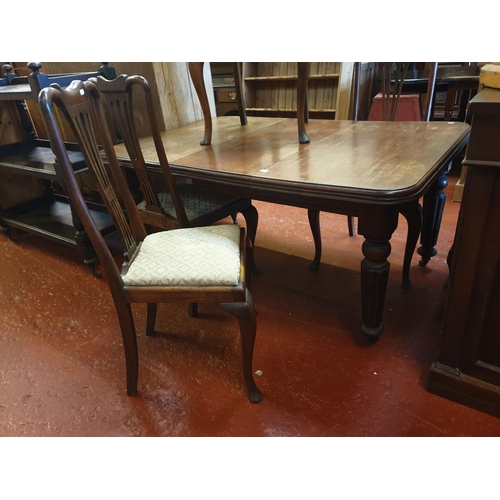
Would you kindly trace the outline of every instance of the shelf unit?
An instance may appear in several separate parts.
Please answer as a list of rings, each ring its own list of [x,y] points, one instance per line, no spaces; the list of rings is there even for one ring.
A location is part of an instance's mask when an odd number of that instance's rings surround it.
[[[57,75],[46,75],[40,72],[41,64],[31,62],[28,66],[32,72],[27,76],[19,77],[13,73],[11,65],[4,65],[5,76],[0,79],[0,103],[14,102],[18,117],[12,116],[11,126],[21,126],[23,138],[13,143],[0,145],[0,188],[9,189],[5,176],[10,175],[9,181],[17,180],[16,189],[22,196],[17,196],[16,203],[0,204],[0,228],[12,239],[16,239],[16,230],[40,236],[77,249],[84,262],[94,275],[101,276],[95,270],[95,254],[89,239],[68,198],[64,192],[64,183],[57,166],[57,161],[50,147],[49,141],[37,137],[25,104],[26,100],[37,101],[40,90],[54,82],[66,87],[74,79],[85,80],[100,73],[108,77],[113,77],[112,69],[104,63],[98,72]],[[101,232],[105,236],[115,230],[112,219],[103,205],[96,203],[88,203],[94,218]],[[67,142],[66,148],[76,174],[85,172],[87,168],[82,154],[75,143]],[[23,193],[23,186],[27,178],[39,179],[41,186],[37,195]],[[54,186],[60,186],[60,191]]]
[[[216,110],[216,116],[223,116],[234,115],[239,116],[238,107],[232,63],[215,63],[211,62],[210,64],[211,68],[212,80]]]
[[[243,67],[243,86],[246,106],[247,116],[272,116],[295,117],[297,110],[297,62],[244,62]],[[308,109],[310,118],[337,119],[348,119],[349,109],[353,71],[353,63],[345,62],[312,62],[310,72],[308,88]]]

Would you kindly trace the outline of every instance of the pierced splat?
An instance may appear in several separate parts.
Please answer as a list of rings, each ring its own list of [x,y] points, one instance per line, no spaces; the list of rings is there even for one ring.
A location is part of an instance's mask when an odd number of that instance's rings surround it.
[[[91,175],[96,177],[98,190],[107,208],[120,235],[126,250],[124,254],[126,262],[135,254],[137,243],[128,224],[110,179],[98,146],[99,142],[97,138],[99,134],[109,133],[107,129],[95,130],[91,116],[94,112],[88,99],[87,90],[83,82],[74,82],[67,88],[71,93],[71,104],[67,103],[63,111],[71,126],[76,136],[80,138],[80,146]],[[54,84],[54,87],[60,90],[60,86]]]
[[[403,87],[405,75],[409,67],[410,62],[382,62],[377,64],[379,64],[381,81],[382,107],[382,121],[395,121],[399,102]]]
[[[252,359],[256,329],[255,310],[250,292],[247,287],[247,239],[244,228],[228,224],[218,226],[157,232],[148,236],[141,216],[126,182],[125,176],[116,156],[100,94],[94,83],[75,81],[67,89],[46,88],[41,91],[39,102],[52,147],[61,164],[61,173],[76,211],[89,235],[103,267],[118,316],[124,346],[127,378],[127,394],[133,395],[137,392],[138,374],[138,354],[136,334],[131,303],[147,303],[146,335],[154,335],[157,304],[167,302],[203,303],[217,302],[237,319],[241,336],[242,366],[243,381],[249,402],[256,403],[262,399],[262,394],[256,386],[253,378]],[[130,261],[119,269],[95,223],[82,194],[62,139],[60,126],[54,115],[54,106],[59,106],[70,125],[104,201],[113,218],[126,246]],[[126,219],[114,188],[115,184],[127,212]],[[102,158],[99,143],[103,147],[106,158],[106,166]],[[150,89],[143,78],[144,88]],[[108,164],[112,180],[108,176]],[[138,141],[133,135],[132,142]]]

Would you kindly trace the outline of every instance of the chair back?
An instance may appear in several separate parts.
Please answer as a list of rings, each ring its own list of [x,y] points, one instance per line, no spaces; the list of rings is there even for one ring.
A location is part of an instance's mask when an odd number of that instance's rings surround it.
[[[124,144],[138,179],[146,204],[145,211],[148,212],[144,219],[158,227],[164,227],[167,219],[171,221],[170,228],[177,227],[189,227],[188,220],[180,197],[177,191],[164,148],[155,112],[155,108],[150,87],[146,79],[141,76],[135,76],[119,75],[115,80],[108,80],[101,76],[91,79],[107,101],[111,109],[115,127],[117,132]],[[154,142],[158,159],[168,191],[171,197],[175,210],[176,218],[165,213],[155,191],[144,159],[135,125],[133,107],[133,99],[134,89],[139,89],[144,95],[150,129]]]
[[[381,108],[381,121],[395,121],[397,115],[398,107],[404,84],[405,76],[407,72],[416,63],[400,62],[376,62],[374,80],[380,80]],[[425,121],[431,120],[438,63],[428,63],[428,79],[425,103],[421,118]],[[354,121],[358,119],[360,91],[361,67],[361,63],[357,62],[354,67],[353,116]]]
[[[125,249],[124,257],[126,262],[132,259],[140,242],[144,239],[147,233],[137,207],[129,190],[126,180],[115,153],[100,95],[95,85],[89,81],[84,82],[75,80],[65,90],[56,84],[41,90],[39,97],[39,104],[49,137],[52,149],[55,153],[64,183],[77,214],[86,230],[103,267],[111,287],[122,286],[120,272],[88,208],[75,175],[63,141],[59,119],[61,114],[56,112],[56,108],[60,110],[71,128],[104,203],[112,217]],[[102,155],[102,148],[113,179],[111,179]],[[127,218],[120,203],[121,198],[127,212]]]
[[[405,75],[409,67],[410,62],[379,62],[378,65],[381,82],[382,106],[381,121],[395,121],[404,82]]]

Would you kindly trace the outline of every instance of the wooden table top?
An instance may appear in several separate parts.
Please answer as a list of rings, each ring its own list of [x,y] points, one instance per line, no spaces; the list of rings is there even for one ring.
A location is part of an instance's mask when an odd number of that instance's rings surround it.
[[[195,169],[197,178],[214,178],[231,183],[251,183],[268,188],[285,189],[303,189],[309,194],[327,195],[332,198],[355,201],[367,200],[385,203],[398,203],[419,197],[431,181],[457,151],[463,147],[468,139],[470,126],[459,122],[386,122],[310,120],[306,127],[311,144],[298,144],[296,119],[251,117],[246,126],[241,126],[238,117],[218,117],[213,120],[212,145],[203,147],[199,144],[204,128],[203,120],[161,133],[172,171],[188,176]],[[147,164],[158,165],[152,138],[145,138],[141,140]],[[116,145],[118,159],[126,160],[128,156],[123,145]]]

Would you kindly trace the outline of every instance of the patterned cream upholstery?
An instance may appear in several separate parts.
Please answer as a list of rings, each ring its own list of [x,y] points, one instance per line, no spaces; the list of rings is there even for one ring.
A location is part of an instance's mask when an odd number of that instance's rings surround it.
[[[126,265],[123,270],[123,283],[128,286],[216,286],[220,285],[233,286],[238,284],[240,276],[240,226],[232,224],[226,224],[205,227],[177,229],[150,234],[143,240],[138,253],[125,274]]]
[[[188,220],[189,221],[194,220],[201,216],[221,208],[238,200],[239,198],[222,194],[216,192],[206,191],[191,184],[178,184],[177,189],[182,200]],[[163,192],[158,194],[159,201],[165,213],[174,217],[176,216],[172,198],[168,192]],[[141,202],[137,207],[141,210],[145,209],[145,202]]]

